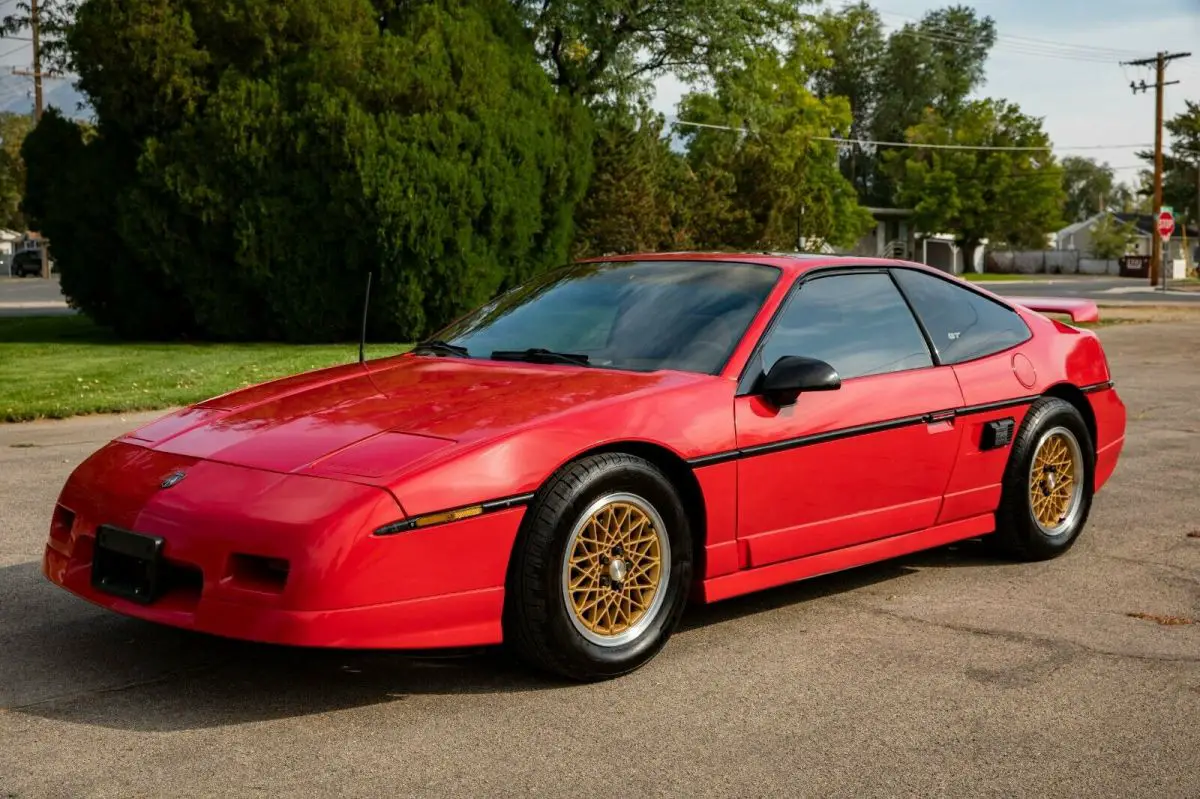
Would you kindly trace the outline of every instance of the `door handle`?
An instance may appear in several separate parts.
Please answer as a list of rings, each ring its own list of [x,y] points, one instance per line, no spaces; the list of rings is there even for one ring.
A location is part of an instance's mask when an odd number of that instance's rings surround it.
[[[926,414],[922,419],[928,424],[932,424],[940,422],[953,422],[957,414],[956,410],[952,409],[933,412]]]

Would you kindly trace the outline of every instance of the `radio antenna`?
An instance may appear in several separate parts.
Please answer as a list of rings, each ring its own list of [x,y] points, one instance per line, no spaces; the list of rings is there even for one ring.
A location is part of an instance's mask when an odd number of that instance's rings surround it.
[[[359,364],[365,364],[365,344],[367,332],[367,324],[372,276],[371,271],[368,271],[362,318],[359,346]]]

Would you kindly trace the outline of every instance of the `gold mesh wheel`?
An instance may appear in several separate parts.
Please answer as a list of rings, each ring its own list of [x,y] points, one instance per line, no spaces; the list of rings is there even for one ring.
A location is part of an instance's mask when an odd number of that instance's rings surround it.
[[[635,639],[651,624],[662,606],[670,565],[670,546],[661,517],[646,500],[631,494],[613,494],[597,500],[581,516],[567,544],[563,572],[563,595],[572,624],[585,639],[602,646],[619,646]]]
[[[1041,437],[1030,468],[1029,481],[1030,506],[1034,520],[1044,532],[1054,535],[1062,533],[1072,524],[1081,504],[1083,469],[1080,447],[1074,435],[1064,428],[1059,427],[1049,431]]]

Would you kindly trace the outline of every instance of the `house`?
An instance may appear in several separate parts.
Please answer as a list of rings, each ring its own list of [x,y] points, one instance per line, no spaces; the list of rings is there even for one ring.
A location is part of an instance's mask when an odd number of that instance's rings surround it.
[[[16,231],[0,228],[0,254],[12,254],[15,248],[15,244],[23,238],[22,234]]]
[[[1055,234],[1055,250],[1076,250],[1085,257],[1092,254],[1092,235],[1098,225],[1108,216],[1120,224],[1130,224],[1134,226],[1135,235],[1126,255],[1147,256],[1152,254],[1153,238],[1158,236],[1156,218],[1151,214],[1124,213],[1105,211],[1062,229]],[[1171,239],[1171,257],[1174,262],[1171,277],[1182,277],[1186,275],[1188,259],[1185,254],[1185,249],[1191,249],[1191,261],[1195,263],[1200,254],[1196,245],[1200,243],[1200,232],[1195,228],[1178,224]]]
[[[1158,236],[1156,219],[1150,214],[1102,212],[1060,230],[1055,234],[1056,250],[1076,250],[1086,254],[1091,254],[1092,233],[1100,222],[1107,217],[1111,217],[1119,224],[1133,224],[1136,234],[1127,254],[1132,255],[1150,255],[1152,251],[1152,239]],[[1171,242],[1175,253],[1181,253],[1185,238],[1189,245],[1200,244],[1200,232],[1195,228],[1177,224]]]
[[[916,230],[911,220],[914,213],[913,209],[891,208],[868,208],[875,221],[875,227],[860,239],[846,254],[874,257],[893,258],[923,263],[953,274],[960,274],[968,267],[964,262],[965,255],[952,234],[938,233],[926,233]],[[984,247],[977,247],[969,269],[978,272],[982,271]]]

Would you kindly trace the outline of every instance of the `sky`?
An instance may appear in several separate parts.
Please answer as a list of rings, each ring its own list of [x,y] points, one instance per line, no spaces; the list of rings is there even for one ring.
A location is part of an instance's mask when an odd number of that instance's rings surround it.
[[[1019,104],[1024,112],[1042,118],[1058,155],[1087,155],[1118,169],[1118,179],[1132,181],[1140,167],[1133,148],[1119,145],[1154,143],[1154,91],[1133,95],[1130,81],[1153,83],[1154,68],[1122,67],[1117,61],[1152,57],[1159,51],[1192,52],[1194,56],[1169,63],[1166,80],[1181,80],[1180,84],[1166,87],[1164,110],[1166,118],[1184,110],[1184,99],[1200,101],[1200,0],[956,0],[995,20],[998,40],[987,65],[987,82],[976,95],[1003,98]],[[919,18],[927,11],[952,4],[951,0],[871,0],[889,30]],[[676,104],[687,88],[670,77],[657,82],[655,108],[673,118]],[[841,7],[841,0],[826,0],[825,6]],[[1084,145],[1103,149],[1073,149]],[[1053,56],[1030,53],[1049,51]]]

